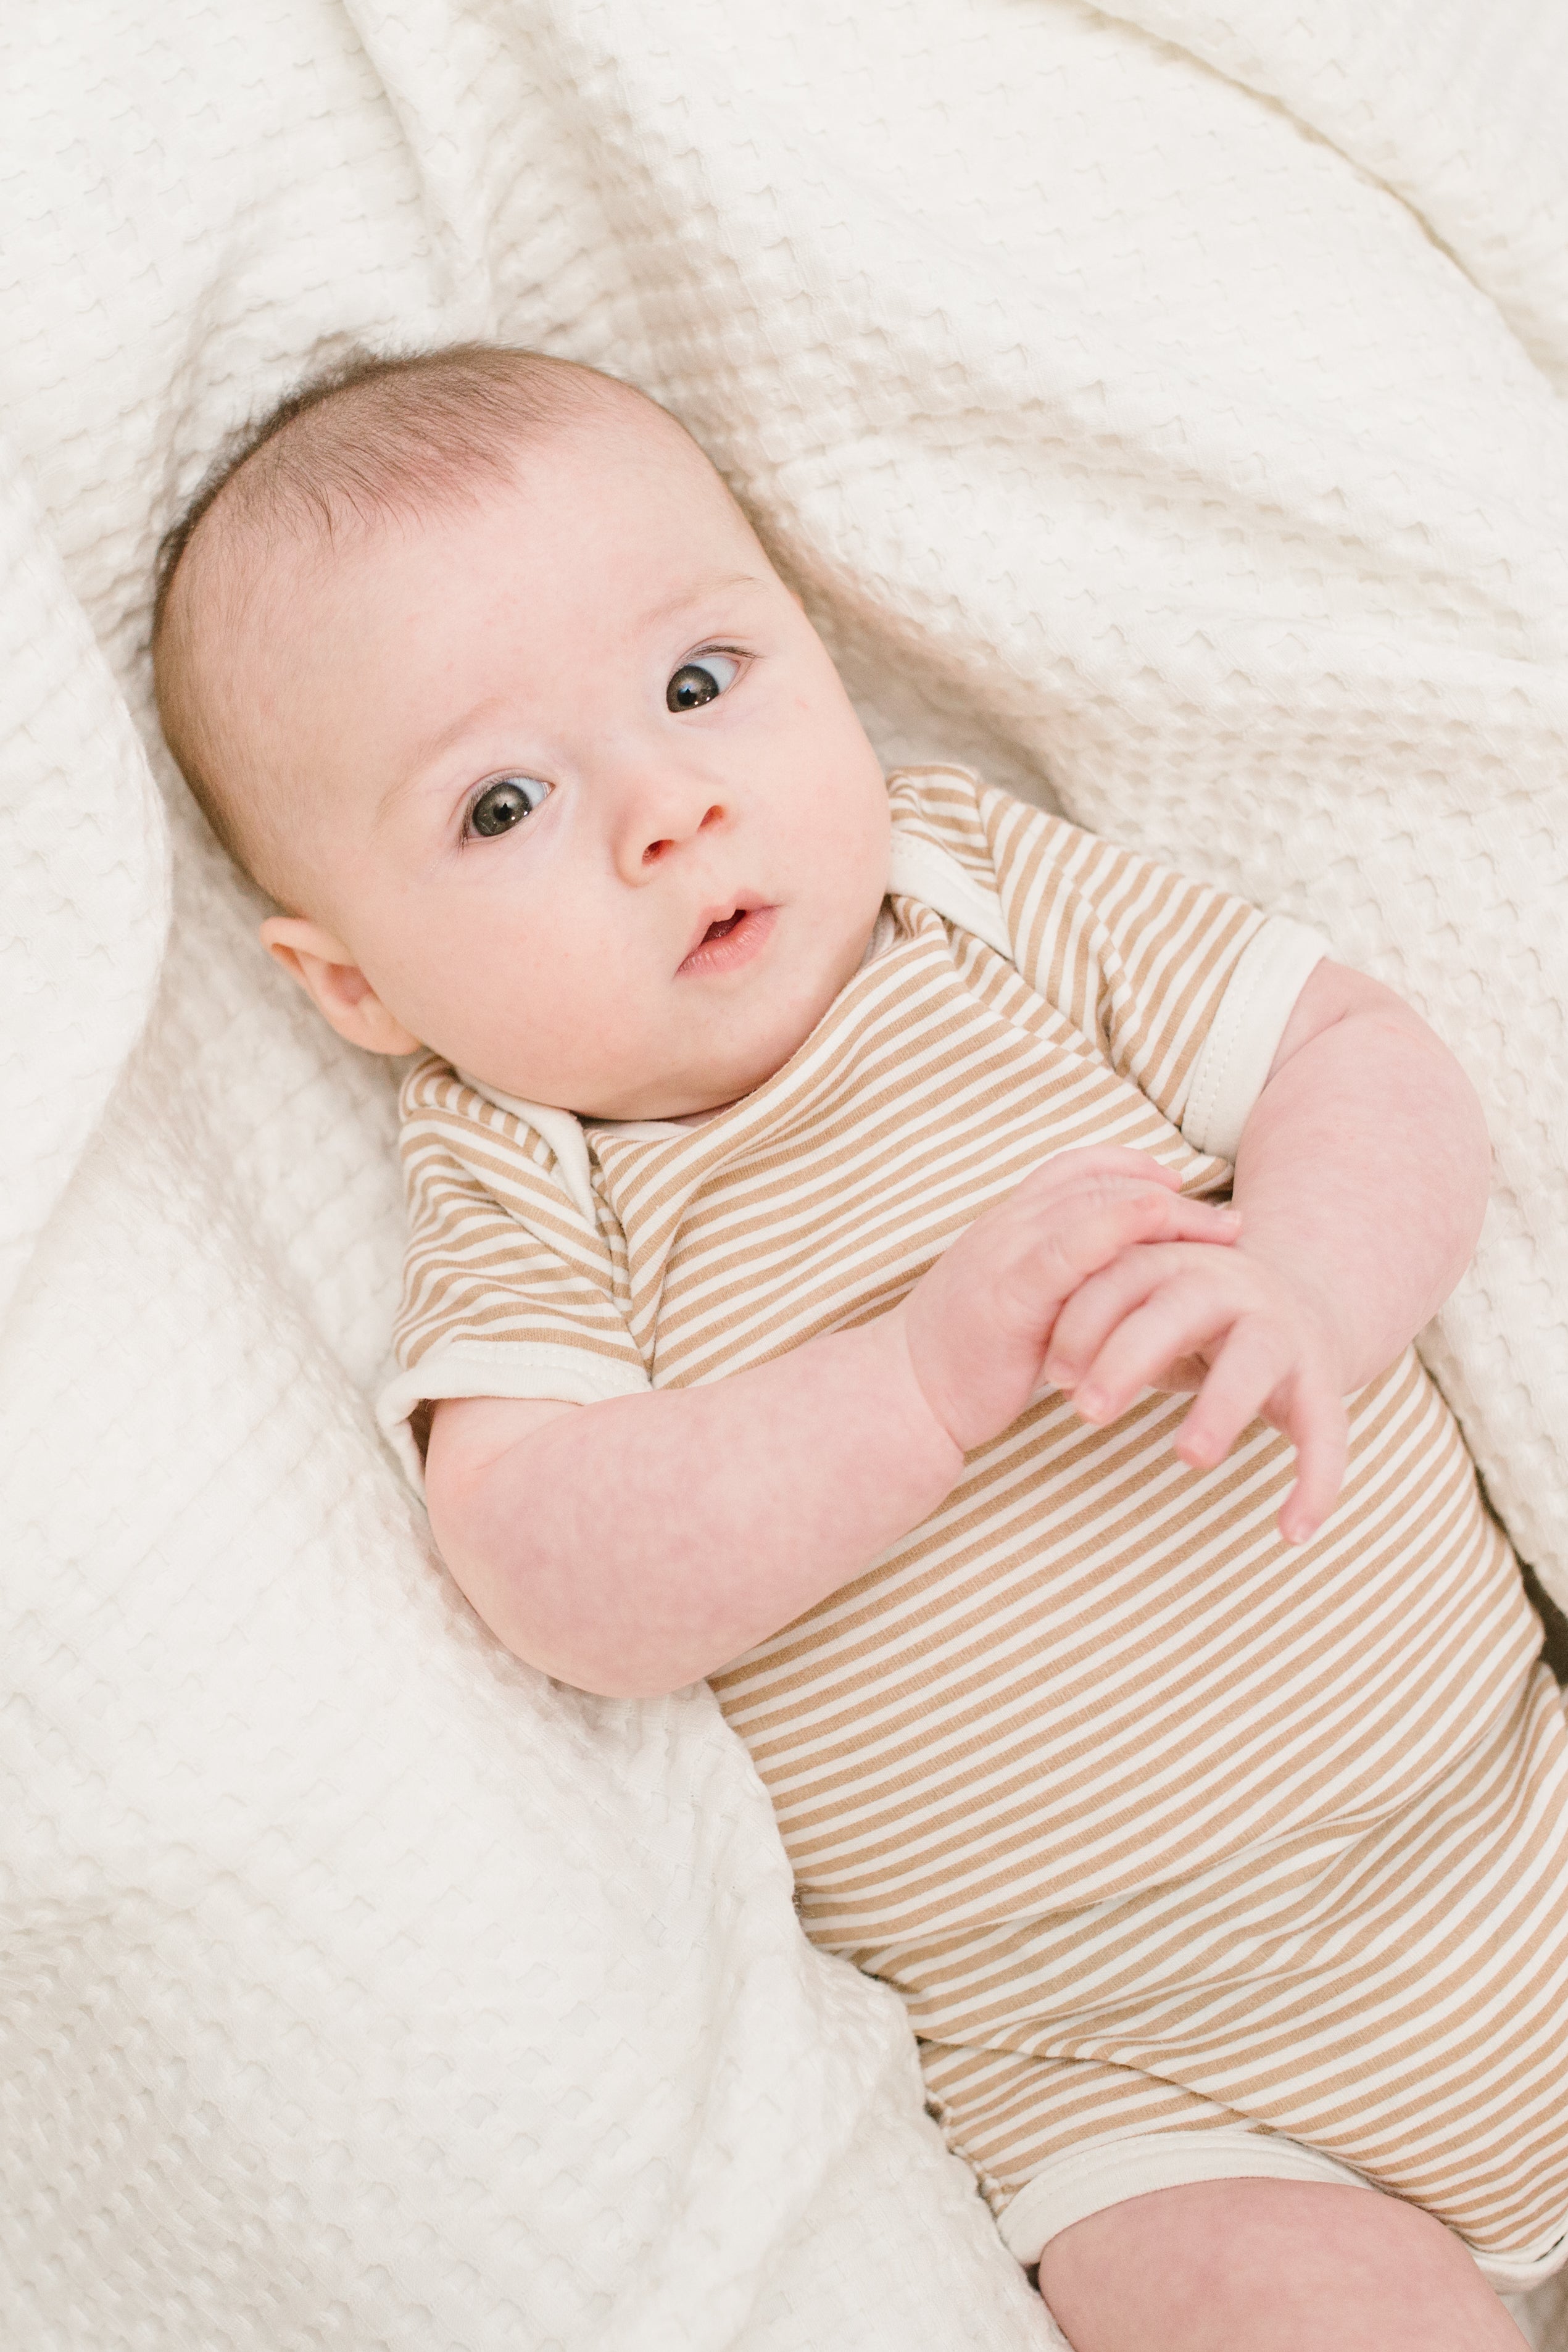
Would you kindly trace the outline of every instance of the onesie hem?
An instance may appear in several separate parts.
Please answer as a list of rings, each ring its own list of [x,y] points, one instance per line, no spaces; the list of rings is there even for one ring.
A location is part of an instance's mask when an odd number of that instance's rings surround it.
[[[1234,1162],[1245,1124],[1265,1085],[1275,1053],[1306,981],[1330,950],[1318,932],[1285,918],[1268,918],[1243,950],[1197,1057],[1181,1125],[1184,1137],[1194,1149]]]
[[[423,1496],[423,1456],[410,1421],[422,1405],[443,1400],[486,1396],[513,1400],[588,1404],[645,1392],[652,1387],[645,1374],[609,1359],[593,1357],[582,1349],[534,1342],[487,1341],[474,1343],[456,1342],[432,1349],[417,1365],[389,1381],[377,1396],[375,1411],[378,1423],[416,1492]]]
[[[1271,2179],[1354,2187],[1386,2194],[1362,2173],[1297,2140],[1242,2125],[1228,2125],[1196,2132],[1134,2135],[1070,2149],[1053,2159],[1016,2192],[997,2219],[1001,2239],[1023,2267],[1032,2267],[1051,2241],[1079,2221],[1133,2198],[1171,2186],[1238,2179]],[[1560,2230],[1548,2243],[1514,2253],[1485,2253],[1458,2235],[1488,2284],[1503,2294],[1524,2292],[1547,2281],[1568,2262],[1568,2230]]]

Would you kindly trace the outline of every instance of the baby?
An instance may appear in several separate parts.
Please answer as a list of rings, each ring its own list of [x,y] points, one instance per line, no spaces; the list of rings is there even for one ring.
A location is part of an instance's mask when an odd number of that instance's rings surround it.
[[[600,1694],[664,1693],[706,1675],[772,1796],[808,1933],[900,1990],[918,2038],[931,2105],[1077,2352],[1519,2346],[1497,2294],[1546,2277],[1568,2253],[1568,1725],[1514,1561],[1410,1342],[1463,1270],[1483,1213],[1489,1150],[1470,1087],[1430,1031],[1387,990],[1327,960],[1318,939],[937,765],[884,775],[821,643],[713,467],[664,410],[590,369],[467,346],[340,372],[278,409],[172,536],[154,632],[167,740],[223,839],[280,907],[261,935],[342,1037],[413,1062],[402,1093],[411,1231],[396,1379],[382,1402],[454,1577],[503,1643],[546,1672]]]

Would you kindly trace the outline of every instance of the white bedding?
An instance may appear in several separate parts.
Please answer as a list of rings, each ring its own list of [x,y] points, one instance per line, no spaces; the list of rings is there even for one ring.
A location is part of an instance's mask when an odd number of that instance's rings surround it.
[[[892,1999],[801,1942],[765,1799],[703,1689],[653,1705],[591,1702],[500,1655],[446,1583],[371,1419],[400,1255],[389,1077],[312,1024],[254,946],[256,909],[186,808],[150,721],[144,650],[152,547],[223,434],[335,342],[500,335],[599,362],[647,385],[687,418],[794,566],[889,754],[951,754],[1330,933],[1341,954],[1406,989],[1469,1061],[1493,1118],[1499,1194],[1479,1261],[1428,1348],[1520,1549],[1568,1600],[1568,18],[1553,0],[801,0],[750,10],[718,0],[65,0],[0,29],[0,1265],[3,1268],[0,1804],[0,2339],[32,2352],[388,2350],[1009,2352],[1050,2340],[1047,2323],[922,2110],[909,2039]],[[1530,2324],[1568,2346],[1547,2297]]]

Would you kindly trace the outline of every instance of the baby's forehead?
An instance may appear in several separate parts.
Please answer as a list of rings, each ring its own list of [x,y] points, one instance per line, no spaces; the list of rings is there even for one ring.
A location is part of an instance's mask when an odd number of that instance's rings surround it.
[[[755,545],[751,527],[716,468],[680,425],[654,404],[631,394],[556,420],[553,431],[486,441],[465,463],[421,464],[418,450],[402,466],[382,465],[369,486],[350,469],[346,476],[297,474],[286,486],[238,475],[213,510],[214,569],[225,572],[242,598],[310,596],[390,556],[448,538],[480,518],[502,513],[526,532],[530,510],[559,506],[563,493],[584,529],[563,549],[563,561],[576,575],[598,568],[612,583],[632,519],[627,488],[675,493],[660,500],[661,553],[673,579],[721,514]]]

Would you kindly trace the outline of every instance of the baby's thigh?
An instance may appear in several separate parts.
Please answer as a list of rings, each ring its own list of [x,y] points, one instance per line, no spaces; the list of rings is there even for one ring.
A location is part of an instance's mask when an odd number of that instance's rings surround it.
[[[1240,2178],[1157,2189],[1103,2209],[1055,2235],[1040,2255],[1040,2286],[1047,2305],[1075,2352],[1521,2352],[1524,2340],[1460,2243],[1440,2222],[1409,2204],[1361,2188]]]

